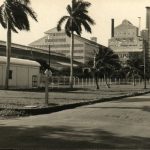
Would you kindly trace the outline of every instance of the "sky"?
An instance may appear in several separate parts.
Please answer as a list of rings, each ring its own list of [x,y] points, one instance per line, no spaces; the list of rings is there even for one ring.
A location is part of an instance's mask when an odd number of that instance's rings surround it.
[[[92,4],[90,8],[89,9],[89,15],[94,19],[96,24],[93,26],[91,26],[92,30],[92,34],[87,33],[83,30],[82,36],[85,38],[90,39],[90,37],[97,37],[98,41],[98,43],[107,46],[108,44],[108,39],[111,38],[111,19],[114,18],[115,20],[115,26],[121,24],[124,19],[125,19],[129,20],[132,24],[138,27],[139,25],[139,21],[138,17],[141,17],[141,29],[145,29],[146,21],[146,6],[150,6],[150,0],[85,0],[88,1]],[[21,31],[20,30],[18,34],[12,32],[12,42],[18,44],[27,45],[32,42],[44,36],[44,32],[52,28],[56,27],[58,20],[63,16],[67,14],[66,8],[67,4],[71,4],[71,0],[30,0],[31,2],[31,6],[36,13],[37,15],[38,22],[33,21],[35,20],[30,19],[30,31]],[[2,28],[1,24],[0,26],[0,40],[6,41],[6,30]],[[0,0],[0,5],[2,4],[4,0]]]

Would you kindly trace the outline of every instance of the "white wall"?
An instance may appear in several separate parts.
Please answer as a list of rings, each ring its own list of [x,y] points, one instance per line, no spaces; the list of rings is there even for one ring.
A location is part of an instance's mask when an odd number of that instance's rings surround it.
[[[3,68],[1,64],[0,67],[0,88],[3,84]]]
[[[19,65],[15,65],[11,64],[10,69],[11,71],[12,69],[12,79],[9,79],[9,87],[12,88],[32,88],[32,77],[33,75],[37,75],[39,77],[39,69],[40,71],[39,67],[29,66]],[[5,66],[7,65],[3,64],[0,64],[0,87],[3,87],[5,83]],[[38,86],[39,84],[39,79],[38,80]]]

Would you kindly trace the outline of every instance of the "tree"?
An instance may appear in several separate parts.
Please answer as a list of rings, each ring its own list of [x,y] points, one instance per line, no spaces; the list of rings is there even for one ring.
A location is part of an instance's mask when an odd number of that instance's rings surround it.
[[[37,18],[35,13],[29,5],[30,5],[30,0],[5,0],[3,4],[0,7],[0,23],[2,26],[2,27],[7,29],[7,34],[6,51],[7,61],[6,66],[6,70],[5,85],[5,89],[8,89],[9,83],[9,72],[10,66],[11,48],[11,31],[13,31],[16,33],[18,33],[17,29],[20,30],[30,30],[30,26],[28,18],[28,15],[36,21],[37,21]]]
[[[127,61],[126,72],[127,72],[126,76],[128,77],[132,77],[133,81],[133,85],[135,86],[135,81],[136,77],[140,77],[143,76],[143,60],[140,58],[133,57],[128,60]]]
[[[118,55],[113,52],[114,51],[109,48],[105,47],[103,48],[99,48],[99,51],[95,54],[95,58],[93,62],[93,67],[92,71],[93,71],[96,84],[97,89],[99,89],[98,80],[98,78],[99,74],[103,75],[106,83],[107,87],[110,88],[110,86],[107,81],[107,78],[111,76],[114,71],[118,68],[120,68],[120,63]],[[90,62],[89,64],[91,64]]]
[[[91,29],[90,25],[94,25],[95,24],[93,19],[89,16],[88,15],[88,10],[87,10],[91,5],[91,3],[81,0],[72,0],[72,5],[67,5],[67,10],[68,14],[67,16],[63,16],[58,22],[57,26],[57,30],[60,31],[61,29],[62,24],[65,22],[65,31],[67,35],[67,36],[71,37],[71,41],[70,56],[71,65],[70,70],[70,87],[73,88],[73,61],[74,43],[74,32],[78,35],[80,36],[82,32],[82,28],[83,26],[86,31],[91,33]]]

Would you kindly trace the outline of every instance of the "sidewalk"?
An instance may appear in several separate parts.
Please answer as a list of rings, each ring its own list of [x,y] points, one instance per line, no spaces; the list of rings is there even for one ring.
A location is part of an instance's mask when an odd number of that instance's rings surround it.
[[[31,115],[42,114],[59,111],[61,110],[73,108],[83,105],[112,100],[115,99],[124,98],[122,97],[132,96],[145,93],[150,92],[150,89],[146,89],[144,90],[142,86],[138,86],[134,87],[131,85],[114,85],[109,89],[104,86],[99,89],[100,90],[93,89],[87,88],[89,89],[75,89],[70,91],[69,89],[53,89],[53,90],[49,92],[49,105],[45,107],[44,101],[45,103],[45,98],[44,100],[45,95],[44,91],[8,91],[0,90],[0,116],[15,116],[16,114],[14,111],[18,111],[17,112],[17,116]]]

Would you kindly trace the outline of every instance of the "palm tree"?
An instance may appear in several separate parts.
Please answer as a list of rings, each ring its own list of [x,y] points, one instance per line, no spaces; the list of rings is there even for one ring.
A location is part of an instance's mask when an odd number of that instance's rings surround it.
[[[143,64],[143,60],[139,58],[133,57],[134,58],[129,58],[131,59],[127,60],[126,72],[127,72],[126,76],[128,77],[132,77],[133,81],[133,85],[135,86],[136,85],[135,82],[136,77],[142,77],[143,75],[143,67],[142,69]]]
[[[109,48],[105,47],[103,48],[99,48],[99,51],[96,53],[95,58],[94,67],[96,71],[96,73],[98,72],[102,74],[103,74],[107,87],[110,88],[110,86],[107,81],[107,78],[110,77],[117,67],[118,69],[120,65],[120,64],[118,55],[113,52],[114,51]],[[97,79],[94,80],[97,82]],[[98,83],[95,84],[98,85]],[[96,87],[99,88],[99,86]]]
[[[57,30],[60,31],[61,29],[62,24],[66,21],[65,27],[65,31],[67,35],[67,36],[71,37],[70,57],[71,64],[70,73],[70,87],[73,88],[73,61],[74,43],[74,32],[78,35],[80,36],[82,32],[82,28],[83,26],[86,31],[91,33],[91,29],[90,25],[94,25],[95,24],[93,19],[89,16],[88,15],[88,10],[87,10],[91,5],[91,3],[81,0],[72,0],[72,5],[67,5],[67,10],[68,14],[67,16],[63,16],[58,22],[57,26]]]
[[[6,69],[5,87],[5,89],[8,89],[9,81],[9,71],[10,65],[11,47],[11,31],[18,33],[17,29],[20,30],[30,30],[29,20],[28,19],[28,15],[36,21],[37,21],[37,18],[35,13],[29,5],[30,5],[30,0],[5,0],[3,4],[0,7],[0,25],[1,23],[2,27],[7,28],[7,36],[6,53],[7,58]]]

